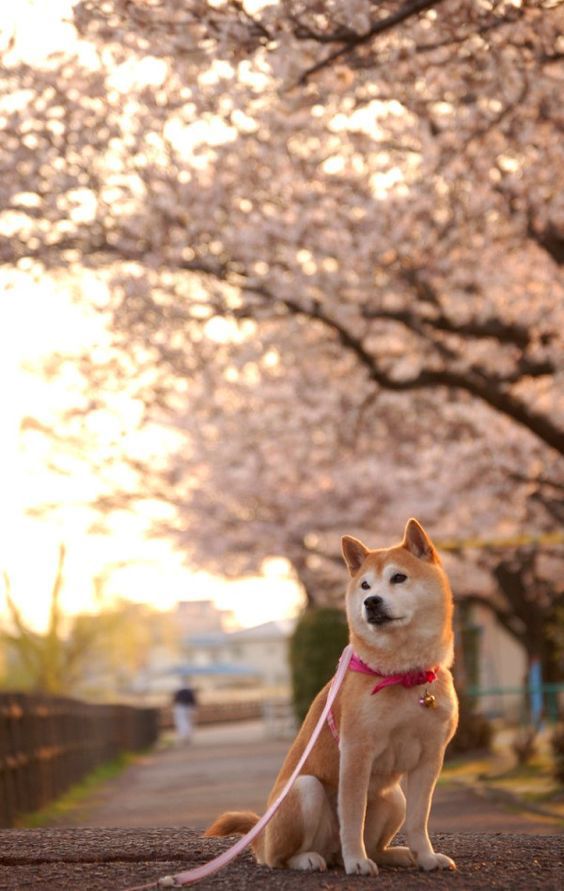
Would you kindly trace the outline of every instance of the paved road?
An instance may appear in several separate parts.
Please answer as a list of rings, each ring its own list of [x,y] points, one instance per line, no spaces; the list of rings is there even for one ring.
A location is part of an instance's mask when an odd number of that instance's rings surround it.
[[[157,827],[186,826],[200,831],[221,812],[228,809],[249,809],[262,813],[268,792],[288,747],[288,741],[266,738],[263,725],[259,722],[198,728],[193,744],[187,747],[164,747],[142,758],[59,821],[57,825],[103,827]],[[549,835],[560,833],[554,823],[540,816],[519,813],[487,800],[468,789],[452,786],[437,788],[431,818],[431,831],[435,833],[479,832],[484,833],[508,832]]]
[[[147,882],[156,891],[157,879],[206,862],[229,846],[231,840],[201,839],[192,829],[175,827],[154,829],[58,828],[31,830],[0,830],[0,891],[116,891],[123,891]],[[564,836],[513,835],[509,833],[483,834],[466,832],[434,835],[437,848],[453,857],[458,867],[457,872],[423,873],[414,869],[381,868],[377,878],[345,875],[341,868],[322,873],[307,873],[284,869],[273,870],[257,865],[248,851],[220,872],[195,886],[200,891],[352,891],[517,891],[562,891],[564,870]]]

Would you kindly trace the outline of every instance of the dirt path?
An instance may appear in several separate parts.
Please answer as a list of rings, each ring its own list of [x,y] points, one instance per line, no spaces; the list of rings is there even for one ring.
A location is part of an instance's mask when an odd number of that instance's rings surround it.
[[[223,810],[244,808],[262,812],[266,798],[288,746],[288,741],[266,739],[262,723],[257,722],[198,728],[193,744],[187,747],[164,747],[142,758],[68,814],[58,825],[104,827],[155,827],[186,826],[200,831]],[[455,786],[439,786],[435,794],[430,830],[435,833],[482,832],[507,832],[535,834],[557,834],[561,831],[554,822],[533,814],[524,814],[487,800],[471,790]]]

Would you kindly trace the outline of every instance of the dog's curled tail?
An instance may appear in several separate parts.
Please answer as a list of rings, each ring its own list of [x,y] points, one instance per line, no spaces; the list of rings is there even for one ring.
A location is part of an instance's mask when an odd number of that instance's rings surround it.
[[[219,837],[237,834],[244,835],[253,828],[259,819],[258,815],[249,811],[237,812],[231,811],[223,814],[214,821],[204,832],[204,837]]]

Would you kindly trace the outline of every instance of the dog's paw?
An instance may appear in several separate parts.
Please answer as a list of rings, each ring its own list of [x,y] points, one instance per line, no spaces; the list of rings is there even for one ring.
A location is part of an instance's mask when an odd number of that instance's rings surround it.
[[[374,876],[378,874],[378,867],[374,861],[365,857],[344,857],[344,865],[346,873],[350,875],[370,875]]]
[[[325,872],[327,869],[327,864],[322,855],[314,851],[303,852],[293,856],[288,861],[288,866],[293,869],[309,871],[316,871]]]
[[[409,848],[401,846],[394,846],[378,851],[373,855],[375,860],[378,865],[399,867],[403,867],[407,868],[416,866],[416,861]]]
[[[452,871],[456,870],[456,864],[452,859],[445,855],[435,852],[431,853],[416,855],[417,866],[424,871],[443,870],[448,870]]]

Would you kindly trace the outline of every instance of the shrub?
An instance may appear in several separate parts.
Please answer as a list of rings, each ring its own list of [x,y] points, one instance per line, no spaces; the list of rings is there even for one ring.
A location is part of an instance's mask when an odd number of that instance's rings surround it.
[[[537,748],[538,728],[533,726],[524,726],[517,730],[511,744],[511,748],[517,760],[518,765],[523,766],[529,764],[530,762],[537,753]]]
[[[340,654],[348,641],[348,631],[345,614],[337,608],[321,607],[308,609],[299,619],[290,642],[290,662],[292,681],[294,710],[299,723],[303,720],[311,703],[319,691],[335,672]]]
[[[448,746],[446,754],[447,758],[475,751],[488,751],[491,745],[493,734],[492,724],[482,714],[475,712],[473,701],[458,690],[459,700],[459,724],[455,735]]]
[[[564,723],[555,728],[551,740],[551,745],[554,761],[554,775],[558,782],[564,785]]]

